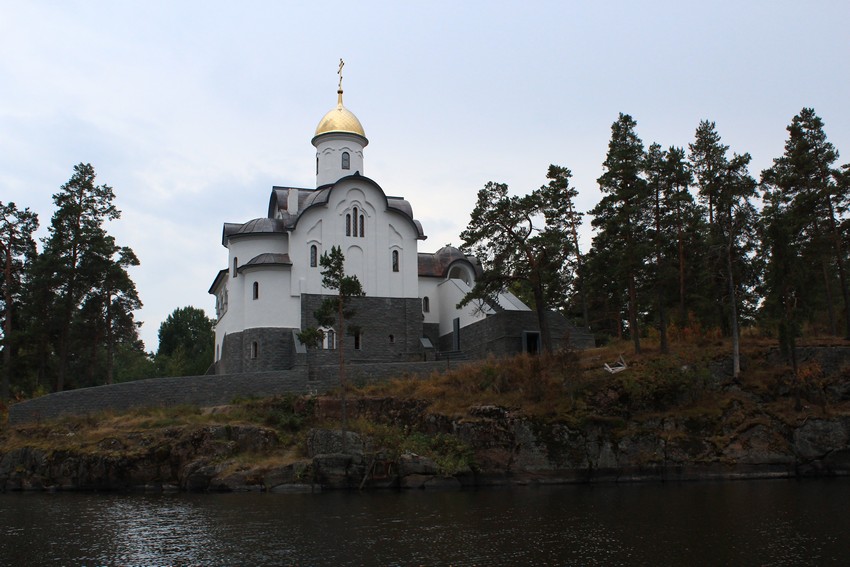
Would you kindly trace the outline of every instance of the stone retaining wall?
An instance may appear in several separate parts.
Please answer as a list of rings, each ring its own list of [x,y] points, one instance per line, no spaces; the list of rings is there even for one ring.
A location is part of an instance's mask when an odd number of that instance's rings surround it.
[[[238,398],[325,392],[338,385],[338,366],[318,366],[309,371],[305,365],[288,370],[252,373],[156,378],[103,386],[64,391],[17,403],[9,406],[9,425],[54,418],[64,415],[78,415],[107,410],[125,410],[135,407],[150,407],[189,404],[203,407],[228,404]],[[385,380],[397,376],[424,376],[445,370],[448,364],[444,361],[437,362],[356,364],[347,365],[349,383],[356,384]]]

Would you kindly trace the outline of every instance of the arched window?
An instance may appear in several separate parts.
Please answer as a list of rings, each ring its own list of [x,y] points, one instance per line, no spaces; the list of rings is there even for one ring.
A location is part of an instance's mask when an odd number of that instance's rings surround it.
[[[346,236],[351,236],[351,215],[346,213],[345,230]]]
[[[234,257],[233,261],[232,276],[234,278],[236,278],[238,274],[237,271],[238,262],[238,258]]]
[[[259,297],[259,283],[255,281],[254,283],[253,281],[253,300],[257,300]]]
[[[258,344],[255,340],[251,345],[251,358],[254,359],[258,358]]]
[[[318,261],[318,250],[316,245],[311,245],[310,250],[310,267],[317,267]]]
[[[388,338],[389,338],[389,342],[390,344],[394,344],[395,342],[395,338],[393,334],[390,334]]]
[[[362,237],[365,235],[364,224],[364,215],[361,214],[359,218],[359,236]]]
[[[358,214],[358,210],[356,206],[353,209],[353,236],[356,237],[358,236],[357,225]]]
[[[332,328],[326,331],[327,350],[335,350],[335,332]]]
[[[398,250],[393,250],[392,253],[392,271],[395,272],[399,272],[399,254]]]
[[[465,267],[456,265],[449,271],[448,279],[458,279],[463,281],[467,284],[471,286],[472,284],[472,279],[469,270]]]
[[[318,176],[319,170],[319,158],[317,154],[316,161],[316,173]]]
[[[350,168],[350,156],[348,152],[343,152],[342,154],[341,165],[342,169],[347,170],[351,169]]]
[[[422,307],[423,313],[429,313],[430,311],[430,302],[429,297],[425,296],[422,300]]]

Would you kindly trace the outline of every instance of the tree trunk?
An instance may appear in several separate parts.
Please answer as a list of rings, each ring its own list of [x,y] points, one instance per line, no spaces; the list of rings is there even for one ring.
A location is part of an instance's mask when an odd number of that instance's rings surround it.
[[[580,284],[579,291],[581,299],[581,303],[583,322],[584,328],[589,328],[589,321],[587,301],[582,262],[582,257],[580,252],[579,243],[575,222],[571,220],[570,226],[575,250],[577,266],[577,272]],[[568,203],[569,209],[570,219],[573,219],[572,210],[572,204]]]
[[[728,274],[728,288],[730,309],[729,310],[730,315],[729,319],[732,341],[733,378],[738,378],[740,374],[740,345],[737,318],[736,296],[734,278],[732,267],[732,241],[731,232],[727,243],[726,252],[726,266]]]
[[[538,323],[541,335],[541,340],[544,351],[548,354],[552,353],[553,349],[551,333],[546,315],[545,302],[543,298],[543,292],[539,284],[534,286],[533,293],[535,301],[535,310],[537,315]]]
[[[12,243],[10,234],[10,240],[7,247],[0,243],[0,251],[5,247],[4,286],[5,318],[4,323],[3,368],[2,381],[0,381],[0,400],[8,400],[10,397],[10,384],[12,357],[11,356],[11,340],[13,308],[12,283]]]
[[[835,311],[834,300],[831,287],[829,270],[826,259],[822,258],[822,273],[824,281],[825,290],[827,301],[828,317],[829,321],[830,333],[833,337],[838,335],[837,326],[837,320]]]
[[[660,353],[665,354],[669,353],[667,338],[667,328],[665,307],[664,305],[665,299],[663,291],[662,276],[661,228],[660,198],[661,200],[660,190],[656,189],[655,206],[655,217],[656,233],[655,237],[656,267],[656,287],[659,317]]]
[[[687,314],[685,296],[685,259],[682,224],[679,218],[677,230],[678,250],[679,293],[679,303],[680,319],[679,324],[684,327],[687,323]]]
[[[845,270],[843,245],[841,235],[837,226],[834,209],[831,197],[827,194],[827,200],[829,212],[830,229],[832,234],[840,285],[845,309],[845,338],[850,340],[850,293],[847,286]]]
[[[636,354],[641,352],[638,326],[637,323],[637,310],[636,287],[635,279],[633,274],[630,274],[628,281],[628,290],[629,296],[628,309],[630,332]]]
[[[340,293],[338,300],[338,332],[337,332],[339,343],[339,373],[341,389],[341,419],[342,441],[342,452],[347,454],[347,384],[344,345],[345,325],[342,294]]]
[[[112,293],[107,293],[106,302],[107,300],[106,311],[106,345],[107,349],[106,358],[106,384],[113,384],[114,380],[113,370],[114,362],[114,338],[112,318]]]

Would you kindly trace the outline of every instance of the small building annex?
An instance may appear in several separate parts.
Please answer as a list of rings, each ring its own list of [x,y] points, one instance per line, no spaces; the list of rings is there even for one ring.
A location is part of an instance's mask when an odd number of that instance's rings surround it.
[[[470,305],[458,310],[457,305],[474,284],[481,267],[475,259],[450,246],[431,253],[419,252],[419,243],[427,238],[409,203],[405,198],[387,195],[381,185],[364,175],[364,150],[369,143],[358,117],[344,107],[341,80],[337,105],[321,118],[311,143],[316,147],[316,188],[272,187],[266,216],[243,223],[224,223],[221,243],[228,251],[228,266],[217,274],[208,292],[216,297],[215,372],[219,374],[281,370],[303,363],[333,363],[338,342],[334,329],[327,329],[321,351],[308,356],[295,333],[316,324],[313,314],[329,290],[323,288],[319,257],[336,245],[344,252],[346,273],[358,276],[366,295],[356,300],[354,322],[360,331],[343,341],[349,362],[414,361],[446,355],[474,358],[538,350],[540,341],[535,313],[514,295],[504,292],[494,305]],[[582,347],[593,341],[585,331],[573,328],[559,315],[551,312],[553,337],[566,337]]]

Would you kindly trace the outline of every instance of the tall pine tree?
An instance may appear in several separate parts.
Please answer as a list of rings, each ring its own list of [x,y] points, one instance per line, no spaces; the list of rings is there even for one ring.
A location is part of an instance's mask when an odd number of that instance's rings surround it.
[[[604,196],[590,214],[594,216],[592,225],[598,232],[593,241],[597,254],[604,262],[597,264],[597,269],[603,269],[610,279],[626,291],[629,332],[636,352],[640,352],[640,333],[638,319],[638,288],[646,260],[652,251],[648,235],[651,218],[652,194],[646,182],[641,175],[644,163],[644,150],[642,142],[635,132],[636,123],[631,116],[621,113],[611,129],[612,133],[605,162],[603,175],[598,178],[598,184]]]
[[[38,266],[40,274],[45,280],[48,294],[52,296],[52,328],[41,329],[44,335],[55,329],[57,359],[54,389],[59,392],[65,388],[71,360],[76,361],[75,370],[93,377],[99,351],[106,344],[105,381],[110,381],[112,352],[118,327],[122,327],[118,334],[135,336],[135,325],[131,323],[133,310],[141,305],[126,268],[139,262],[129,248],[119,248],[104,227],[105,223],[120,218],[120,211],[115,207],[112,187],[95,184],[95,172],[91,164],[81,164],[74,167],[74,174],[53,197],[56,207]],[[52,337],[44,336],[44,342]]]
[[[0,280],[2,311],[3,354],[2,363],[2,378],[0,378],[0,400],[8,400],[10,393],[10,382],[13,369],[13,351],[16,347],[15,334],[19,329],[18,309],[22,301],[21,297],[25,281],[25,266],[32,261],[36,254],[35,242],[32,235],[38,227],[38,216],[27,208],[20,210],[13,202],[5,203],[0,202],[0,265],[3,275]]]

